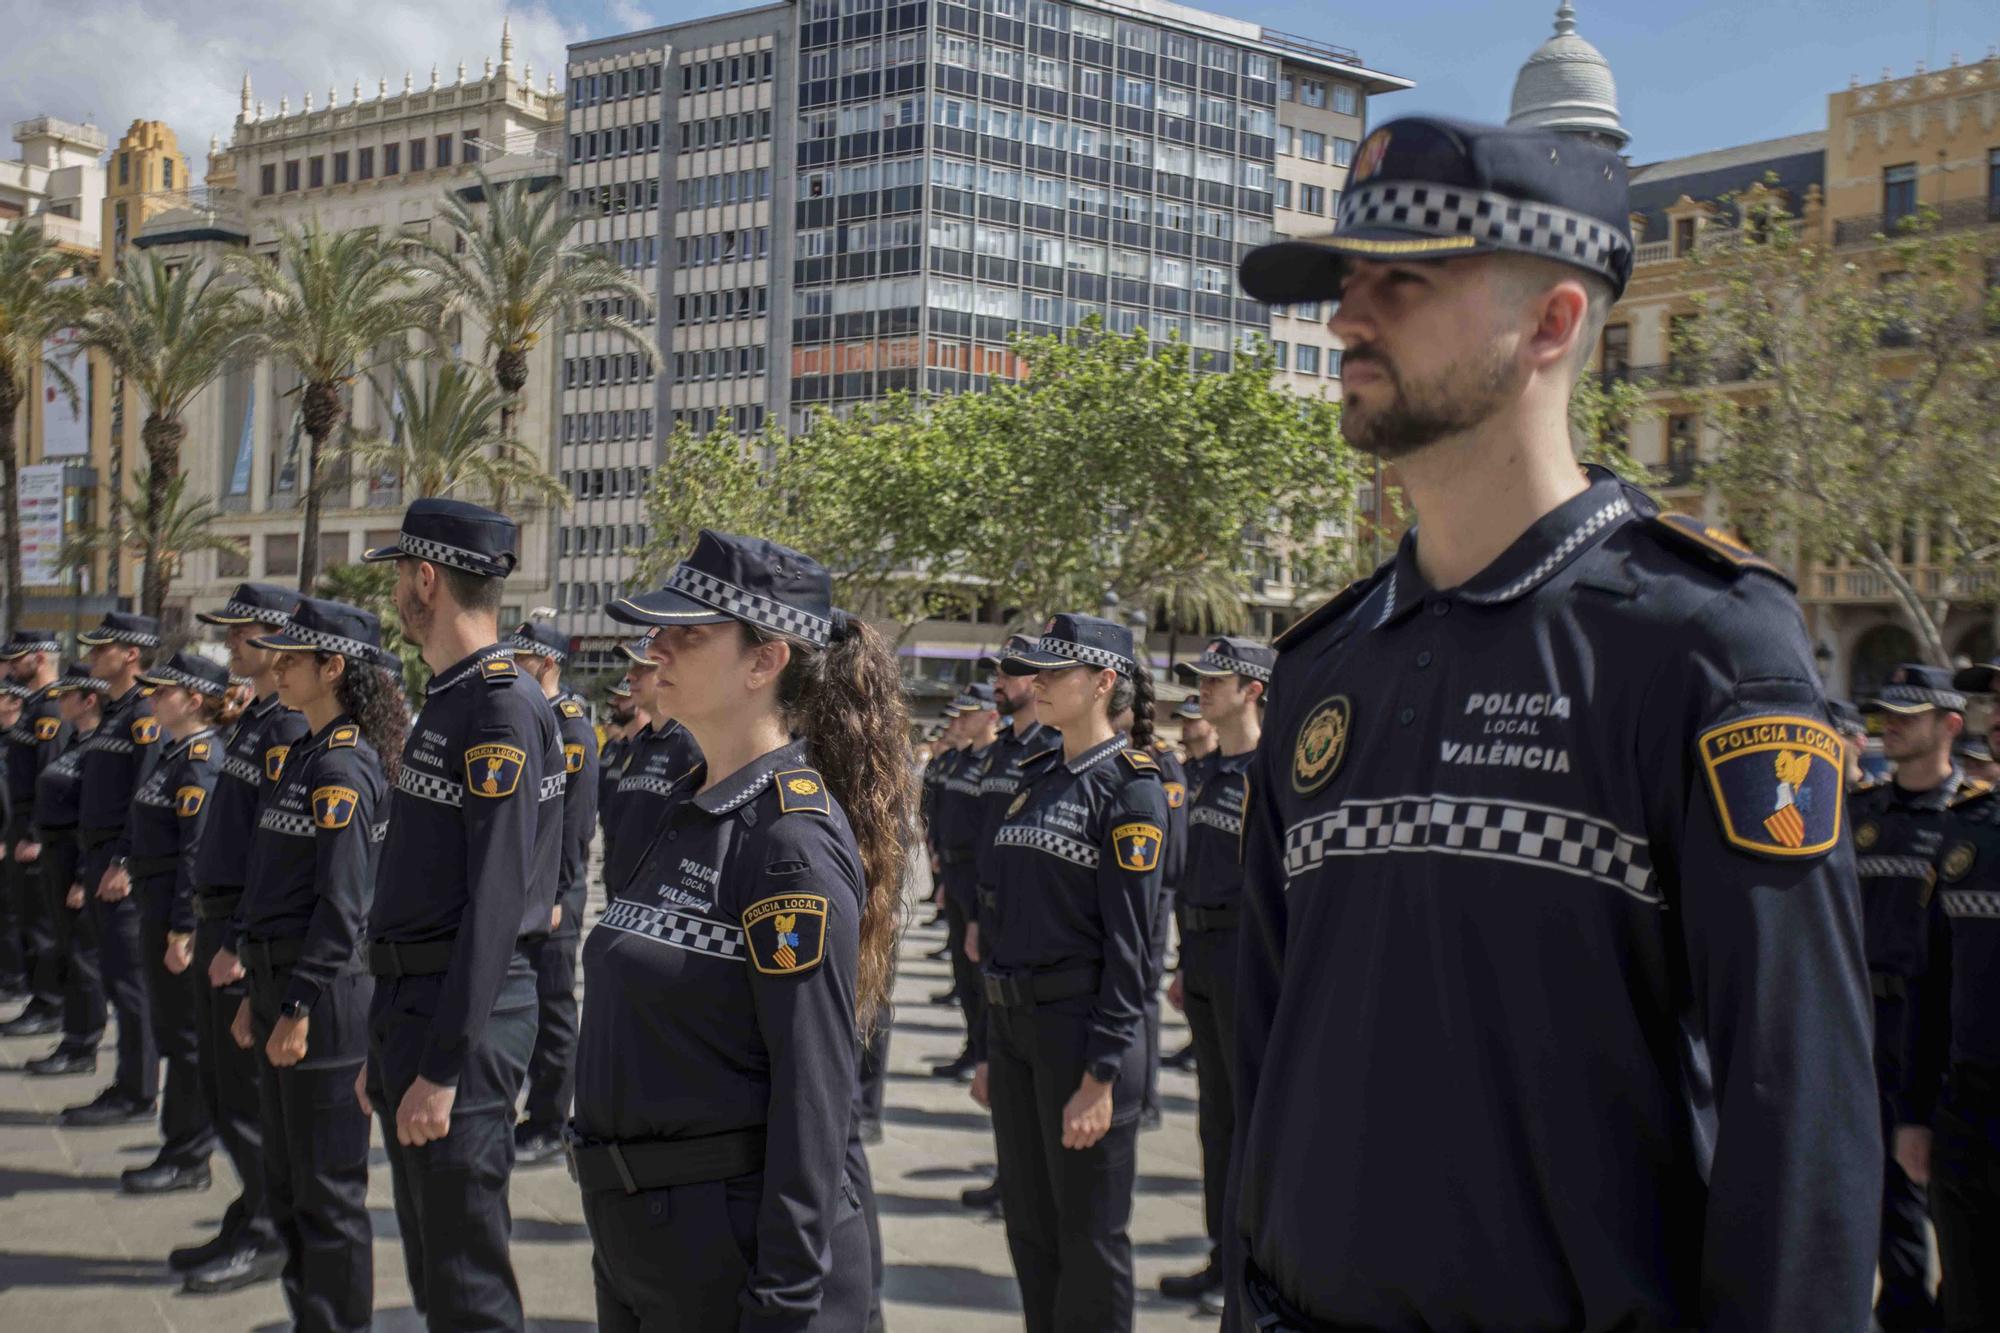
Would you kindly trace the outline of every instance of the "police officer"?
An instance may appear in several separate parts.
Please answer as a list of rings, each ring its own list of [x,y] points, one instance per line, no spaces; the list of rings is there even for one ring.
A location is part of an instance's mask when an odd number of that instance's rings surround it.
[[[585,947],[586,989],[572,1158],[594,1247],[599,1323],[604,1328],[861,1330],[869,1315],[871,1270],[852,1121],[859,1034],[885,1001],[911,785],[903,751],[906,723],[896,658],[877,632],[832,607],[827,572],[811,558],[768,541],[706,532],[660,590],[611,604],[612,618],[654,626],[663,709],[693,731],[708,761],[682,783]]]
[[[662,708],[655,692],[657,664],[646,658],[643,641],[621,645],[621,650],[634,661],[630,672],[635,700],[643,709],[645,721],[629,740],[613,793],[606,840],[604,872],[607,891],[623,884],[630,876],[675,787],[700,763],[700,751],[688,730]]]
[[[953,753],[950,770],[935,792],[931,817],[932,839],[942,878],[954,991],[967,1023],[967,1040],[958,1057],[932,1067],[933,1076],[969,1081],[978,1062],[973,1033],[984,1026],[984,1002],[976,965],[966,952],[967,926],[976,918],[978,885],[976,858],[983,820],[979,783],[990,760],[999,720],[992,686],[982,682],[970,685],[948,706],[955,715],[960,748]]]
[[[1202,718],[1198,695],[1191,695],[1181,700],[1171,715],[1179,724],[1182,760],[1190,793],[1200,786],[1207,766],[1217,750],[1213,727]],[[1161,1055],[1161,1068],[1188,1071],[1195,1069],[1196,1045],[1191,1038],[1179,1051]]]
[[[1063,744],[1027,766],[995,836],[995,880],[1001,887],[979,933],[989,1010],[986,1060],[973,1090],[993,1111],[1006,1230],[1030,1333],[1078,1329],[1127,1331],[1133,1320],[1132,1254],[1128,1226],[1136,1176],[1137,1133],[1146,1075],[1144,1009],[1153,916],[1159,899],[1169,812],[1152,746],[1153,688],[1127,627],[1091,615],[1054,616],[1033,646],[1014,649],[1001,662],[1008,674],[1033,675],[1039,720],[1060,730]],[[1113,719],[1128,708],[1134,713],[1130,734],[1115,729]]]
[[[1342,435],[1394,466],[1420,520],[1390,562],[1281,635],[1262,742],[1250,767],[1238,988],[1238,1128],[1228,1219],[1243,1321],[1267,1330],[1340,1327],[1860,1329],[1867,1323],[1882,1145],[1867,1098],[1870,1000],[1835,736],[1792,591],[1779,573],[1729,538],[1574,460],[1565,415],[1572,388],[1632,265],[1625,162],[1593,142],[1553,132],[1409,117],[1377,127],[1359,147],[1334,234],[1253,249],[1240,268],[1246,292],[1267,303],[1338,300],[1328,328],[1345,349]]]
[[[1968,781],[1953,760],[1952,747],[1963,726],[1964,695],[1953,686],[1951,672],[1917,663],[1896,667],[1883,689],[1863,709],[1883,715],[1883,751],[1896,766],[1892,779],[1854,795],[1851,812],[1874,1002],[1875,1069],[1885,1148],[1879,1263],[1881,1281],[1874,1314],[1884,1333],[1915,1333],[1937,1327],[1941,1313],[1929,1290],[1929,1209],[1924,1187],[1899,1164],[1898,1142],[1926,1132],[1931,1107],[1910,1104],[1919,1015],[1936,997],[1925,994],[1926,976],[1932,969],[1931,938],[1944,919],[1934,896],[1940,860],[1953,818],[1950,807],[1967,793]]]
[[[561,674],[569,655],[569,638],[547,622],[525,622],[515,629],[509,641],[520,669],[534,680],[556,713],[566,775],[563,799],[561,861],[555,912],[547,935],[528,938],[528,956],[536,974],[539,1006],[537,1033],[528,1068],[525,1118],[515,1129],[516,1161],[533,1163],[550,1160],[561,1153],[561,1130],[569,1116],[574,1087],[574,1055],[577,1035],[576,962],[588,890],[587,861],[596,821],[598,756],[595,732],[581,696],[563,688]]]
[[[1960,737],[1953,745],[1953,757],[1968,780],[1991,784],[2000,778],[2000,761],[1996,761],[1989,739],[1983,736],[1969,734]]]
[[[223,755],[218,732],[230,677],[224,665],[191,653],[176,653],[168,662],[141,673],[139,682],[153,691],[151,702],[161,732],[156,763],[135,794],[130,817],[128,872],[140,908],[148,1003],[155,1046],[167,1066],[160,1114],[163,1144],[153,1163],[121,1173],[121,1186],[139,1195],[208,1188],[212,1177],[208,1164],[217,1136],[202,1090],[198,1063],[197,987],[206,983],[193,969],[195,865]]]
[[[45,907],[55,927],[55,947],[62,960],[62,1037],[54,1051],[25,1063],[29,1075],[61,1076],[96,1072],[97,1052],[105,1027],[106,1004],[98,946],[88,927],[83,890],[76,880],[81,851],[76,828],[80,812],[82,744],[98,727],[107,686],[80,663],[72,663],[50,688],[67,734],[57,757],[38,774],[32,835]]]
[[[0,1036],[34,1036],[53,1032],[61,1028],[64,959],[57,947],[55,918],[49,910],[36,861],[41,852],[32,835],[35,816],[35,790],[39,776],[68,745],[69,731],[51,690],[57,678],[58,641],[47,630],[18,629],[0,655],[12,683],[25,691],[18,720],[4,735],[8,816],[0,856],[4,856],[4,883],[0,889],[19,914],[24,945],[24,976],[29,1001],[20,1013],[0,1025]]]
[[[1163,1018],[1160,987],[1166,972],[1175,904],[1185,867],[1188,836],[1186,803],[1188,788],[1187,770],[1165,740],[1156,737],[1146,749],[1158,766],[1169,809],[1166,840],[1161,863],[1161,888],[1150,929],[1146,999],[1146,1048],[1145,1087],[1139,1123],[1143,1130],[1157,1129],[1163,1121],[1158,1098],[1158,1078],[1162,1062],[1161,1037]],[[1133,723],[1129,713],[1113,718],[1116,729],[1128,730]]]
[[[284,625],[252,638],[251,647],[277,656],[273,672],[281,703],[304,721],[309,733],[292,743],[261,810],[247,865],[247,883],[235,911],[237,947],[251,983],[232,1020],[232,1037],[257,1063],[272,1215],[283,1244],[283,1287],[296,1328],[317,1330],[367,1329],[371,1321],[373,1286],[370,1223],[366,1207],[369,1117],[349,1092],[368,1055],[370,1005],[375,985],[363,958],[361,936],[375,888],[392,767],[409,729],[398,658],[384,649],[376,615],[336,601],[303,598]]]
[[[370,1015],[370,1056],[356,1090],[381,1112],[413,1302],[434,1328],[521,1327],[524,1316],[508,1250],[507,1185],[511,1171],[516,1104],[534,1039],[537,1005],[534,971],[516,941],[547,932],[557,890],[564,772],[555,712],[516,664],[495,623],[504,580],[517,564],[518,528],[507,516],[455,499],[422,499],[407,510],[396,545],[367,551],[365,560],[396,562],[396,605],[405,632],[435,673],[401,756],[368,929],[370,969],[377,979]]]
[[[273,786],[290,747],[307,734],[305,720],[277,697],[276,653],[253,646],[257,636],[285,624],[299,593],[272,585],[245,583],[217,610],[196,613],[196,620],[224,628],[231,671],[250,682],[251,700],[220,737],[222,757],[195,863],[194,932],[191,967],[197,979],[198,1062],[203,1096],[219,1140],[241,1183],[241,1192],[225,1211],[215,1238],[170,1253],[169,1267],[186,1274],[185,1288],[196,1293],[228,1291],[277,1277],[285,1260],[266,1194],[259,1086],[261,1060],[236,1044],[229,1029],[248,989],[237,953],[233,918],[243,893],[262,795]]]
[[[597,821],[608,853],[612,796],[629,747],[629,737],[637,728],[634,719],[635,706],[629,675],[614,682],[608,691],[610,719],[605,731],[605,742],[599,755],[598,778]]]
[[[148,1010],[147,976],[153,962],[144,946],[141,903],[131,896],[129,819],[133,795],[157,762],[159,730],[147,689],[137,679],[159,646],[157,622],[137,613],[109,612],[99,627],[78,637],[88,649],[88,668],[109,687],[100,725],[82,749],[79,823],[80,861],[77,874],[86,894],[88,926],[98,947],[104,984],[118,1023],[115,1081],[92,1102],[65,1109],[60,1122],[71,1127],[152,1120],[159,1086],[159,1055]]]
[[[1201,764],[1188,807],[1188,863],[1175,909],[1181,943],[1179,966],[1169,998],[1186,1013],[1193,1040],[1198,1083],[1198,1129],[1203,1157],[1204,1219],[1211,1247],[1207,1265],[1193,1274],[1163,1276],[1159,1289],[1169,1297],[1199,1301],[1205,1313],[1222,1314],[1224,1278],[1220,1249],[1226,1232],[1224,1204],[1234,1117],[1233,1051],[1235,1046],[1237,926],[1241,884],[1240,844],[1249,762],[1262,734],[1261,709],[1277,654],[1265,644],[1227,635],[1211,640],[1197,658],[1176,665],[1177,675],[1199,681],[1200,715],[1211,724],[1219,740],[1216,752]]]

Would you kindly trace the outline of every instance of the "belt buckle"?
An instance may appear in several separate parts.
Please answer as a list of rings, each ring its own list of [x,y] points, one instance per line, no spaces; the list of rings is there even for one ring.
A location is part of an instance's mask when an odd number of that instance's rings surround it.
[[[564,1124],[561,1131],[561,1144],[569,1177],[573,1183],[580,1183],[576,1153],[577,1137],[572,1125]]]

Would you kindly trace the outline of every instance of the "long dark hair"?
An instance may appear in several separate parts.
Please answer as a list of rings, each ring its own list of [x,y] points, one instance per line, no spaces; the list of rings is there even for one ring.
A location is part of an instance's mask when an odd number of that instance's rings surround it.
[[[792,656],[778,683],[778,701],[788,726],[806,738],[811,756],[850,821],[860,854],[864,877],[856,1003],[857,1019],[864,1032],[871,1030],[888,997],[892,959],[896,950],[910,814],[915,805],[914,782],[907,756],[908,721],[899,665],[886,640],[862,620],[838,612],[835,640],[824,650],[785,635]],[[742,625],[748,643],[770,642],[777,637]]]
[[[1119,677],[1112,687],[1107,706],[1108,714],[1113,718],[1130,708],[1134,719],[1129,729],[1130,743],[1136,749],[1150,749],[1155,740],[1155,691],[1150,672],[1143,661],[1135,666],[1133,675]]]
[[[346,668],[336,686],[336,698],[343,711],[352,717],[379,756],[387,783],[394,787],[400,768],[400,757],[410,722],[407,706],[397,680],[386,670],[350,656],[346,661]],[[332,655],[315,654],[323,661]]]

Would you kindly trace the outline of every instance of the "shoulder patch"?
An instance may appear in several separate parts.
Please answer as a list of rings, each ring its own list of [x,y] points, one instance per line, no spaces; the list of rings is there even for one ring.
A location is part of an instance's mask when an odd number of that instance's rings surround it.
[[[1157,762],[1149,754],[1129,748],[1121,752],[1122,756],[1135,771],[1159,773],[1160,768]]]
[[[1793,587],[1791,579],[1775,565],[1757,554],[1726,530],[1684,514],[1661,512],[1648,519],[1653,530],[1664,537],[1674,549],[1700,556],[1709,565],[1735,576],[1752,570],[1768,574]]]
[[[312,793],[311,801],[315,825],[320,829],[335,830],[346,827],[352,820],[358,805],[358,792],[352,788],[331,785],[317,788]]]
[[[1352,583],[1277,635],[1272,640],[1272,646],[1282,651],[1298,645],[1314,631],[1335,620],[1368,595],[1393,568],[1393,558],[1368,576]]]
[[[830,813],[830,803],[821,774],[811,769],[797,769],[775,773],[773,781],[779,797],[781,812],[808,811]]]
[[[59,717],[49,716],[35,719],[34,731],[37,741],[45,742],[55,739],[59,732],[62,724]]]
[[[155,718],[148,716],[133,719],[129,732],[134,742],[140,745],[148,745],[157,741],[159,734],[159,724]]]
[[[1794,715],[1770,715],[1736,720],[1708,729],[1697,742],[1725,840],[1738,849],[1769,857],[1794,858],[1818,856],[1834,846],[1841,834],[1844,754],[1840,737],[1819,720]]]
[[[290,745],[277,745],[266,749],[264,759],[264,771],[267,780],[275,783],[280,779],[283,767],[290,748]]]
[[[1955,883],[1964,878],[1976,862],[1977,848],[1972,842],[1959,842],[1946,851],[1939,868],[1940,876],[1945,883]]]
[[[352,748],[357,745],[359,738],[359,732],[358,727],[349,725],[336,728],[328,738],[328,748]]]
[[[564,743],[565,772],[570,775],[580,772],[584,766],[586,758],[584,743],[579,742]]]
[[[1118,862],[1122,869],[1137,873],[1149,872],[1157,866],[1163,842],[1162,830],[1156,825],[1143,822],[1133,822],[1115,826],[1112,836]]]
[[[189,756],[192,761],[204,761],[210,758],[213,750],[211,742],[204,740],[196,740],[189,748]]]
[[[197,815],[205,804],[206,790],[197,784],[179,787],[176,794],[176,814],[182,818],[191,818]]]
[[[489,798],[501,798],[511,795],[517,788],[525,765],[526,755],[524,750],[503,744],[483,744],[467,749],[464,758],[467,789],[476,795]]]
[[[571,718],[581,718],[584,714],[583,706],[573,699],[560,700],[557,706],[560,715]]]
[[[1991,795],[1994,790],[1993,784],[1984,780],[1976,779],[1968,779],[1961,786],[1958,792],[1949,803],[1951,807],[1955,808],[1972,804]]]
[[[482,677],[490,683],[495,684],[505,683],[518,677],[518,669],[510,658],[497,657],[485,661],[481,666]]]
[[[740,918],[753,963],[760,972],[777,976],[804,972],[816,968],[823,958],[829,901],[825,896],[806,893],[788,893],[763,899],[747,907]]]

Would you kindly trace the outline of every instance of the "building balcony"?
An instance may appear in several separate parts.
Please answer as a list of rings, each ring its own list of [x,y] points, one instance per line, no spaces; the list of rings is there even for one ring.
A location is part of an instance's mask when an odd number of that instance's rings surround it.
[[[1931,564],[1903,565],[1902,572],[1920,596],[1948,601],[1991,602],[2000,594],[2000,569],[1985,567],[1962,570]],[[1829,602],[1891,604],[1896,599],[1888,581],[1874,570],[1863,568],[1836,568],[1814,565],[1802,582],[1801,593],[1806,599]]]
[[[1877,212],[1841,218],[1834,222],[1834,243],[1838,248],[1871,244],[1878,235],[1893,237],[1897,235],[1904,221],[1916,214]],[[1937,229],[1941,231],[1959,230],[2000,222],[2000,198],[1973,198],[1926,205],[1937,213]]]
[[[1615,383],[1629,383],[1646,390],[1660,390],[1688,388],[1704,385],[1741,383],[1750,380],[1753,367],[1748,358],[1729,358],[1710,362],[1691,359],[1674,360],[1659,364],[1616,367],[1599,372],[1600,383],[1608,389]]]

